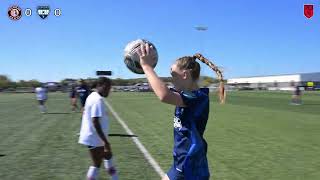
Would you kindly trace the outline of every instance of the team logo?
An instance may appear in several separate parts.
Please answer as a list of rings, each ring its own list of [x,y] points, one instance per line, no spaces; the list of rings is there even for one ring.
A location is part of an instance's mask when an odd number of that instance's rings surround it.
[[[20,7],[18,6],[11,6],[8,10],[8,15],[11,20],[19,20],[22,16],[22,11]]]
[[[50,7],[48,6],[38,6],[37,8],[37,12],[39,16],[43,19],[47,18],[50,12]]]
[[[178,128],[179,130],[179,132],[182,127],[181,120],[177,117],[175,115],[174,120],[174,128]]]
[[[313,5],[309,4],[305,4],[304,7],[304,14],[307,18],[311,18],[312,17],[314,13],[313,9]]]

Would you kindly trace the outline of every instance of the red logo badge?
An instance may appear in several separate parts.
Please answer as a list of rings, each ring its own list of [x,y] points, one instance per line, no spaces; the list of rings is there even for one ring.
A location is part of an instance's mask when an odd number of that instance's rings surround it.
[[[313,7],[313,5],[309,4],[305,4],[304,7],[304,14],[307,18],[311,18],[314,14]]]
[[[8,10],[8,15],[10,19],[14,20],[18,20],[20,19],[22,15],[22,11],[20,7],[18,6],[11,6]]]

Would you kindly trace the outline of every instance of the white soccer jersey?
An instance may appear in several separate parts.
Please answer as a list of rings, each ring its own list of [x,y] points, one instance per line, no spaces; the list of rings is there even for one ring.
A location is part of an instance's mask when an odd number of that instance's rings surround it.
[[[47,94],[46,89],[41,87],[37,87],[35,90],[37,100],[46,100],[47,98]]]
[[[103,146],[104,144],[103,142],[97,133],[95,127],[94,127],[92,118],[95,117],[99,117],[99,121],[102,129],[107,139],[108,135],[108,131],[109,121],[106,110],[106,106],[104,102],[104,98],[96,92],[93,92],[87,97],[82,118],[81,128],[80,132],[79,143],[82,144],[89,146]]]

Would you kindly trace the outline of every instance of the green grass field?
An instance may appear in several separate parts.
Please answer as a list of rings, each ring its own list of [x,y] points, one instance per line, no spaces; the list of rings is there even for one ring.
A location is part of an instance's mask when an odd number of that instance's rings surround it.
[[[241,180],[263,180],[276,179],[285,180],[306,179],[315,180],[320,179],[320,92],[303,94],[303,106],[289,106],[290,94],[278,92],[233,92],[228,94],[227,105],[218,105],[214,96],[211,97],[210,114],[205,136],[209,145],[208,156],[212,179]],[[0,138],[0,179],[42,179],[85,179],[85,174],[90,163],[87,149],[77,143],[78,137],[76,136],[80,127],[80,113],[71,113],[67,94],[58,94],[49,94],[48,109],[49,114],[40,114],[34,99],[34,94],[0,94]],[[108,101],[119,115],[127,124],[160,165],[164,171],[168,170],[172,162],[173,130],[173,106],[160,103],[152,93],[112,93]],[[159,178],[132,141],[130,137],[112,136],[110,138],[119,169],[121,180],[126,179],[130,180],[143,179],[151,180]],[[115,119],[111,117],[110,134],[125,134],[125,132]],[[101,179],[108,179],[105,173],[101,172]]]

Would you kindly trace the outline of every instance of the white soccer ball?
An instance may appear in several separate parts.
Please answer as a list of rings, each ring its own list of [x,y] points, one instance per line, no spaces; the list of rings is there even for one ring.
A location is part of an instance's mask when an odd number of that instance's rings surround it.
[[[158,54],[155,46],[150,42],[146,40],[142,39],[138,39],[133,41],[132,41],[127,44],[124,50],[124,62],[128,68],[130,70],[135,73],[140,74],[144,74],[143,70],[140,64],[140,59],[138,54],[137,53],[138,49],[142,48],[139,45],[147,43],[153,47],[152,51],[150,48],[150,52],[152,57],[152,61],[153,61],[152,65],[153,69],[156,65],[158,60]]]

